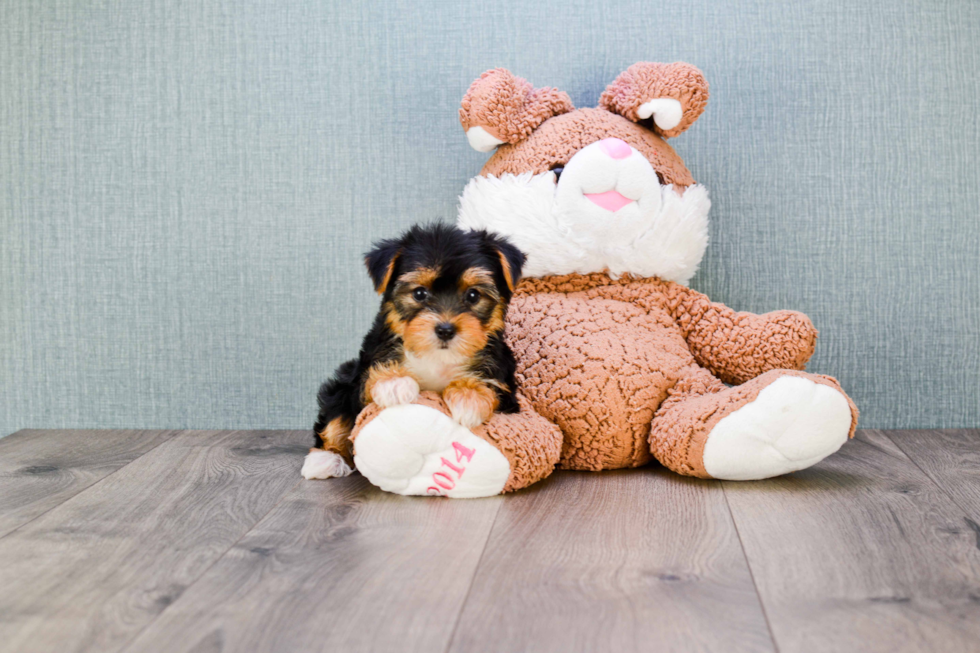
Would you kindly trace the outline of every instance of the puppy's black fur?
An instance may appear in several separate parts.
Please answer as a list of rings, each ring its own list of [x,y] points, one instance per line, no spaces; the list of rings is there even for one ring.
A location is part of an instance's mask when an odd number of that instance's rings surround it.
[[[504,341],[504,315],[525,260],[524,254],[505,239],[484,231],[464,231],[449,225],[414,226],[400,238],[381,241],[366,255],[365,262],[377,292],[383,296],[381,308],[362,344],[358,357],[340,365],[331,379],[323,383],[318,393],[319,414],[314,427],[315,447],[331,450],[350,458],[347,439],[354,421],[365,405],[365,386],[373,367],[403,363],[406,351],[406,326],[425,312],[436,313],[444,320],[449,316],[460,324],[459,337],[486,343],[468,358],[467,374],[487,382],[496,391],[499,412],[513,413],[518,411],[514,375],[516,366],[513,354]],[[343,450],[338,450],[337,442],[323,441],[327,426],[339,419],[345,433]],[[468,284],[475,270],[484,277],[484,283]],[[475,317],[483,334],[464,333],[477,322],[467,316]]]

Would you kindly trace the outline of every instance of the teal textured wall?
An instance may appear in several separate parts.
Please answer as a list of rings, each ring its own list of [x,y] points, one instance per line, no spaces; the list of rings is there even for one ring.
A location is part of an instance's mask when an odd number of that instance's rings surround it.
[[[980,426],[980,46],[980,2],[743,1],[505,2],[264,2],[97,2],[2,0],[0,18],[0,435],[25,427],[308,427],[313,420],[315,386],[354,351],[377,306],[359,258],[370,242],[421,220],[453,219],[457,194],[486,158],[468,148],[455,113],[468,84],[486,68],[504,65],[540,86],[557,85],[580,106],[593,105],[606,84],[637,60],[688,61],[702,68],[712,88],[705,116],[673,144],[714,198],[712,244],[693,286],[740,310],[791,308],[807,311],[822,332],[810,370],[836,375],[859,404],[867,427]]]

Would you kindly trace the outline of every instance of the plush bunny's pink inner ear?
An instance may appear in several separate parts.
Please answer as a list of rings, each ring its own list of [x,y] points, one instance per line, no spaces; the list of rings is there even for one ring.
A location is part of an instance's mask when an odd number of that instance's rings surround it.
[[[575,109],[566,93],[550,88],[534,89],[531,84],[502,68],[486,71],[472,84],[461,102],[460,119],[470,145],[479,151],[487,152],[503,143],[516,143],[526,138],[543,122],[549,118]]]
[[[631,66],[609,85],[600,98],[600,106],[635,122],[652,118],[654,131],[665,138],[679,135],[695,122],[705,108],[708,98],[708,86],[701,71],[689,64],[679,62],[668,64],[648,62],[641,62]]]

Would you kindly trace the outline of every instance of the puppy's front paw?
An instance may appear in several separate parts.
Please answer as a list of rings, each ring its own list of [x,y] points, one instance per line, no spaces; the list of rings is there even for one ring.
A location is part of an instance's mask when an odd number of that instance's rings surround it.
[[[379,381],[370,389],[373,402],[383,408],[399,405],[409,404],[415,401],[419,395],[420,389],[416,380],[409,376],[401,376]]]
[[[304,461],[301,474],[307,480],[343,477],[350,475],[353,471],[341,455],[337,453],[320,449],[311,449]]]
[[[471,429],[489,421],[494,411],[496,403],[496,398],[492,391],[486,388],[478,387],[456,387],[450,386],[443,394],[443,398],[449,408],[454,421],[466,428]]]

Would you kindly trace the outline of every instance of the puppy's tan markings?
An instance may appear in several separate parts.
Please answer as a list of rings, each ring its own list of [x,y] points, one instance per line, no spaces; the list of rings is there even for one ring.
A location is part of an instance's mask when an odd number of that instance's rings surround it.
[[[473,357],[487,345],[488,339],[488,333],[477,317],[469,313],[464,313],[453,317],[452,322],[457,330],[454,347],[456,352],[468,359]]]
[[[396,253],[388,264],[385,275],[376,288],[376,292],[380,295],[384,294],[389,284],[390,284],[395,265],[400,253]]]
[[[406,326],[405,323],[395,307],[389,305],[385,312],[385,321],[389,328],[397,335],[404,338]]]
[[[438,268],[420,268],[407,272],[399,277],[399,281],[408,285],[419,285],[430,288],[438,277],[440,272]]]
[[[493,312],[486,325],[486,329],[487,333],[496,334],[503,333],[505,326],[504,316],[505,314],[503,304],[498,303],[494,308]]]
[[[403,327],[402,335],[406,349],[417,354],[424,354],[438,347],[439,341],[435,335],[434,328],[444,319],[440,315],[427,311],[419,314]]]
[[[496,392],[482,379],[471,376],[464,376],[449,384],[442,395],[455,421],[467,428],[473,428],[488,421],[498,406],[498,398]]]
[[[510,291],[513,292],[516,285],[512,269],[506,257],[502,251],[497,252],[501,264],[505,280]]]
[[[460,278],[458,284],[460,291],[464,291],[472,286],[480,285],[493,286],[494,282],[492,273],[486,269],[480,268],[470,268],[463,273]]]
[[[338,417],[327,423],[327,424],[318,435],[323,442],[322,448],[326,451],[336,453],[342,456],[347,464],[353,466],[353,458],[350,451],[350,442],[349,438],[352,428],[350,421],[342,417]],[[317,449],[311,449],[311,453]]]

